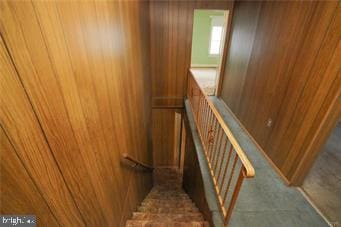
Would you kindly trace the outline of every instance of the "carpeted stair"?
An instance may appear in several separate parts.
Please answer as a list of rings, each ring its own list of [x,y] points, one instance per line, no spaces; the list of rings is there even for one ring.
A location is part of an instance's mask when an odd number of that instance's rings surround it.
[[[209,227],[208,222],[204,220],[203,216],[187,194],[183,191],[180,172],[173,168],[158,168],[154,170],[154,187],[144,200],[136,212],[134,212],[131,220],[127,220],[126,227]]]

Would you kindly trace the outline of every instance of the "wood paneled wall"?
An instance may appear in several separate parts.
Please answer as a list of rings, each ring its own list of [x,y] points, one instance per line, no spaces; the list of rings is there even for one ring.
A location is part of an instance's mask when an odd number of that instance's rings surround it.
[[[155,166],[179,166],[179,155],[180,145],[181,127],[181,123],[182,109],[153,109],[152,115],[153,121],[152,131],[153,137],[153,162]]]
[[[180,156],[176,153],[180,150],[173,149],[174,145],[174,141],[168,137],[174,133],[174,120],[175,112],[183,108],[183,99],[186,93],[187,85],[187,73],[190,66],[193,19],[194,9],[221,9],[232,10],[233,1],[221,0],[216,1],[200,0],[178,1],[168,0],[164,1],[152,0],[150,3],[150,36],[152,88],[153,124],[153,148],[155,165],[175,165],[173,157]]]
[[[317,130],[326,114],[329,106],[338,94],[340,86],[340,79],[338,75],[340,56],[337,48],[340,35],[340,8],[337,1],[291,2],[252,2],[238,1],[235,2],[228,56],[226,63],[221,97],[282,173],[289,181],[296,182],[293,178],[301,161],[313,139],[317,136]]]
[[[2,128],[0,128],[0,145],[1,149],[0,156],[0,169],[1,173],[0,177],[1,183],[1,214],[35,214],[38,218],[37,220],[41,226],[59,226],[55,215],[50,208],[42,195],[39,191],[40,187],[36,185],[30,174],[26,170],[23,164]],[[66,220],[69,217],[65,217]]]
[[[1,37],[0,60],[1,110],[0,114],[1,132],[1,214],[24,213],[37,214],[40,225],[83,226],[124,226],[126,220],[149,191],[151,184],[151,174],[136,172],[120,163],[120,154],[125,152],[146,163],[152,163],[151,146],[151,88],[149,47],[149,2],[132,1],[128,2],[38,2],[0,1],[0,29]]]
[[[190,67],[191,49],[194,9],[219,9],[232,10],[233,1],[210,1],[206,0],[178,1],[166,0],[168,1],[155,1],[150,2],[150,28],[151,58],[152,89],[153,103],[153,107],[183,107],[183,98],[186,93],[187,72]]]

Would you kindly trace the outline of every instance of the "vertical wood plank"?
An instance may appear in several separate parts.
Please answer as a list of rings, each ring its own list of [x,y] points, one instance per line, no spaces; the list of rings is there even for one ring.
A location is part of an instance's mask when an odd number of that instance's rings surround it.
[[[22,162],[29,175],[34,179],[37,186],[41,192],[48,205],[60,224],[65,225],[69,225],[80,226],[84,225],[82,218],[71,194],[61,173],[45,137],[40,124],[23,87],[9,55],[2,39],[0,41],[0,67],[1,73],[0,80],[1,92],[0,99],[2,108],[0,108],[1,125],[17,152],[18,157]],[[1,8],[4,17],[8,16],[8,9]],[[7,203],[7,201],[2,202]]]
[[[1,77],[1,93],[7,91],[6,98],[0,99],[4,105],[1,114],[1,123],[8,134],[31,177],[40,180],[37,185],[61,226],[112,226],[124,222],[133,209],[144,197],[152,185],[150,174],[139,174],[120,164],[120,153],[129,153],[143,162],[151,163],[151,99],[149,63],[149,6],[148,2],[26,2],[1,1],[0,6],[0,31],[18,72],[19,82],[14,81],[10,72],[4,71],[5,78]],[[127,202],[132,202],[128,207]]]
[[[0,177],[1,183],[0,212],[4,215],[6,214],[11,215],[16,214],[23,215],[32,214],[36,215],[37,221],[40,225],[49,226],[57,226],[61,225],[57,221],[48,204],[43,197],[36,184],[25,168],[22,162],[17,155],[17,153],[2,128],[0,128],[0,145],[1,149],[0,156],[0,168],[1,172]]]

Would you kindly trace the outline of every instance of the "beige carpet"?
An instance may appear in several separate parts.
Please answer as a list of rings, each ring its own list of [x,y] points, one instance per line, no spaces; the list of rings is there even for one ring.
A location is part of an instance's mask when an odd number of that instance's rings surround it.
[[[217,70],[213,68],[192,68],[191,71],[198,82],[201,88],[203,88],[203,89],[207,95],[212,96],[215,94],[216,84],[216,80]]]

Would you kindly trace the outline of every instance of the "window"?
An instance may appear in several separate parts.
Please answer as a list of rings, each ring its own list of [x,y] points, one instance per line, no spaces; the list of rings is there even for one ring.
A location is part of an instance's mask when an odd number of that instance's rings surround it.
[[[212,55],[219,55],[220,53],[221,40],[222,40],[223,27],[221,26],[212,26],[211,34],[210,45],[209,54]]]

